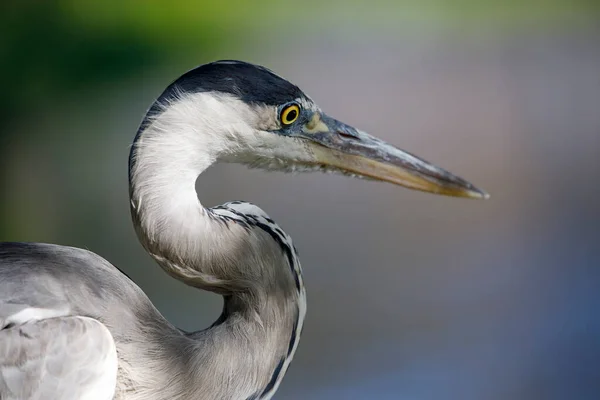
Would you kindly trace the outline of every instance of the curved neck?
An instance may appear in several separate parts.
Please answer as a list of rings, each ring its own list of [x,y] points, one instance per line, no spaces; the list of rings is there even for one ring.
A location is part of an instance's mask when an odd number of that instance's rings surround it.
[[[207,253],[199,247],[211,245],[211,222],[198,199],[195,187],[195,181],[198,176],[218,159],[219,149],[210,136],[196,132],[190,127],[191,121],[186,124],[172,123],[178,116],[171,111],[166,111],[151,123],[144,122],[145,130],[139,132],[133,144],[130,155],[130,198],[133,221],[139,238],[148,252],[171,274],[170,268],[165,262],[190,261]]]
[[[203,117],[190,121],[188,115],[202,115],[201,112],[172,115],[166,110],[140,132],[131,150],[130,169],[130,191],[132,215],[138,236],[144,247],[168,274],[190,285],[225,295],[225,306],[221,318],[208,329],[184,336],[181,340],[192,340],[189,344],[180,344],[194,350],[181,355],[177,377],[182,379],[182,388],[193,398],[240,398],[269,399],[277,388],[297,347],[305,311],[305,295],[300,276],[300,268],[292,246],[276,239],[257,224],[252,226],[203,207],[198,200],[195,185],[197,177],[220,157],[232,143],[228,143],[220,137],[210,136],[201,127],[216,123]],[[256,206],[251,218],[263,218]],[[246,215],[232,210],[232,215],[242,218]],[[172,358],[174,353],[164,355]],[[189,379],[196,383],[190,386]]]

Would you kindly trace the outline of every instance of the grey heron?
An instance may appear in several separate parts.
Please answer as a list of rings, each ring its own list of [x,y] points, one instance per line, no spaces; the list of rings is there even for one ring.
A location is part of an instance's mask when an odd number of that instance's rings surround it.
[[[306,309],[305,292],[300,264],[291,238],[258,206],[238,200],[210,208],[202,206],[195,188],[196,178],[215,162],[231,162],[268,170],[291,171],[328,171],[401,185],[418,190],[459,197],[486,198],[487,194],[461,178],[325,114],[314,101],[293,84],[261,66],[239,61],[218,61],[196,67],[171,83],[152,105],[141,123],[131,149],[129,163],[130,209],[138,238],[148,253],[172,277],[194,287],[223,295],[224,304],[221,316],[211,327],[195,332],[184,332],[167,321],[134,282],[103,258],[87,250],[50,244],[30,243],[0,243],[0,399],[270,399],[277,390],[298,346]]]

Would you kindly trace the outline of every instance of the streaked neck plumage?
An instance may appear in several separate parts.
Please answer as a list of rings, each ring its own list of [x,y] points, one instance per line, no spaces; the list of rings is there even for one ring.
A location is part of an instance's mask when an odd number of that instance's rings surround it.
[[[256,135],[248,123],[254,117],[252,109],[232,98],[198,93],[180,97],[177,102],[144,123],[131,151],[130,170],[130,193],[132,214],[140,242],[166,272],[187,284],[224,295],[225,304],[222,316],[209,329],[185,335],[190,341],[189,350],[181,364],[182,370],[173,371],[173,381],[187,380],[184,390],[192,391],[178,394],[182,398],[269,399],[276,390],[289,364],[297,346],[305,312],[305,295],[298,259],[290,239],[260,208],[245,202],[234,202],[210,209],[200,205],[195,188],[196,178],[212,164],[222,159],[233,160],[236,153],[251,147]],[[189,378],[198,383],[190,386]],[[172,353],[161,356],[172,358]]]

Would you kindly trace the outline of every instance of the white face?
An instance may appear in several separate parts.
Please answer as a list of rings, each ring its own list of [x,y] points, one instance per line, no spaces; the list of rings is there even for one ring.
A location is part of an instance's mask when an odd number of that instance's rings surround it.
[[[150,130],[170,133],[162,137],[163,145],[173,149],[172,156],[183,152],[191,158],[195,154],[205,159],[199,160],[204,167],[218,161],[241,163],[257,168],[286,171],[331,171],[359,177],[389,182],[414,189],[453,196],[483,198],[487,195],[462,179],[421,159],[326,115],[308,98],[293,99],[281,105],[249,104],[230,94],[211,92],[181,94],[164,108],[163,112],[151,121]]]
[[[221,97],[222,106],[228,109],[230,113],[240,116],[240,121],[233,123],[227,131],[234,132],[236,145],[232,146],[234,151],[223,153],[219,159],[226,162],[242,163],[250,167],[272,170],[289,171],[305,171],[319,168],[317,158],[312,148],[313,144],[309,139],[300,136],[308,131],[307,127],[315,115],[320,115],[320,109],[309,99],[299,98],[278,106],[258,104],[248,104],[232,96],[225,95]]]

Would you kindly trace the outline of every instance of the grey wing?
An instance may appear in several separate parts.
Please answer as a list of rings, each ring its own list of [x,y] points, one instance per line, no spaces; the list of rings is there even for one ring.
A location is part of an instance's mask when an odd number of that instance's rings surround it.
[[[105,400],[112,399],[115,391],[118,361],[115,344],[109,330],[100,322],[92,318],[76,316],[68,316],[38,320],[31,320],[23,324],[11,324],[0,330],[0,400],[38,400],[49,399],[62,400],[91,399]]]

